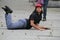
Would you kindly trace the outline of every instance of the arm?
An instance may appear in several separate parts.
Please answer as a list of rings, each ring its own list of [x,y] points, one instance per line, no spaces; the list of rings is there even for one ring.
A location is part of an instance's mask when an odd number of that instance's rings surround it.
[[[44,26],[39,26],[38,24],[34,24],[34,20],[30,20],[30,25],[35,28],[39,30],[50,30],[50,28],[42,27]]]
[[[43,28],[44,27],[40,27],[38,24],[34,24],[34,20],[30,20],[30,25],[35,28],[39,30]]]

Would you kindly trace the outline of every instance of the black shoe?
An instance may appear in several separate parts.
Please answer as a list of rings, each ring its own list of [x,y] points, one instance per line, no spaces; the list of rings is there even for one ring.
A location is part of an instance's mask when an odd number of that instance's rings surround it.
[[[6,8],[2,7],[2,8],[7,14],[10,13],[14,12],[7,6],[4,7]]]
[[[43,21],[46,21],[46,18],[43,18]]]
[[[7,11],[6,8],[2,7],[2,9],[6,12]]]
[[[8,13],[12,13],[13,11],[7,6],[4,7],[6,8]]]

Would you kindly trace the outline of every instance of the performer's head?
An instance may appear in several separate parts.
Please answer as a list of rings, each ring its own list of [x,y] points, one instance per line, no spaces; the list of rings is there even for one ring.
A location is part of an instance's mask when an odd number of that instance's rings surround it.
[[[36,4],[35,7],[36,12],[40,13],[42,10],[42,5],[40,4]]]

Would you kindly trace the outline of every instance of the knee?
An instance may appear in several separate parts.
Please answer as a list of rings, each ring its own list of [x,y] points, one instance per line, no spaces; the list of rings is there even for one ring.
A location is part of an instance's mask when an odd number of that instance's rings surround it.
[[[12,28],[12,24],[8,24],[7,27],[8,28]]]

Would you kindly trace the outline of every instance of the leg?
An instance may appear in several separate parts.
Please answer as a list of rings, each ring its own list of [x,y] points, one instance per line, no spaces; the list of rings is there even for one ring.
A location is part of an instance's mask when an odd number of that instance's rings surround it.
[[[44,2],[43,9],[44,13],[43,14],[43,21],[47,20],[46,19],[47,12],[47,8],[48,2],[50,0],[45,0]]]
[[[12,29],[21,28],[19,29],[26,27],[26,21],[24,20],[25,21],[21,20],[20,20],[14,23],[12,23],[11,14],[5,14],[6,24],[8,29]]]
[[[7,28],[10,29],[22,28],[27,27],[25,26],[26,24],[26,20],[21,20],[14,23],[12,23],[11,14],[13,11],[7,6],[4,7],[6,8],[2,7],[2,9],[6,12],[5,16]]]

